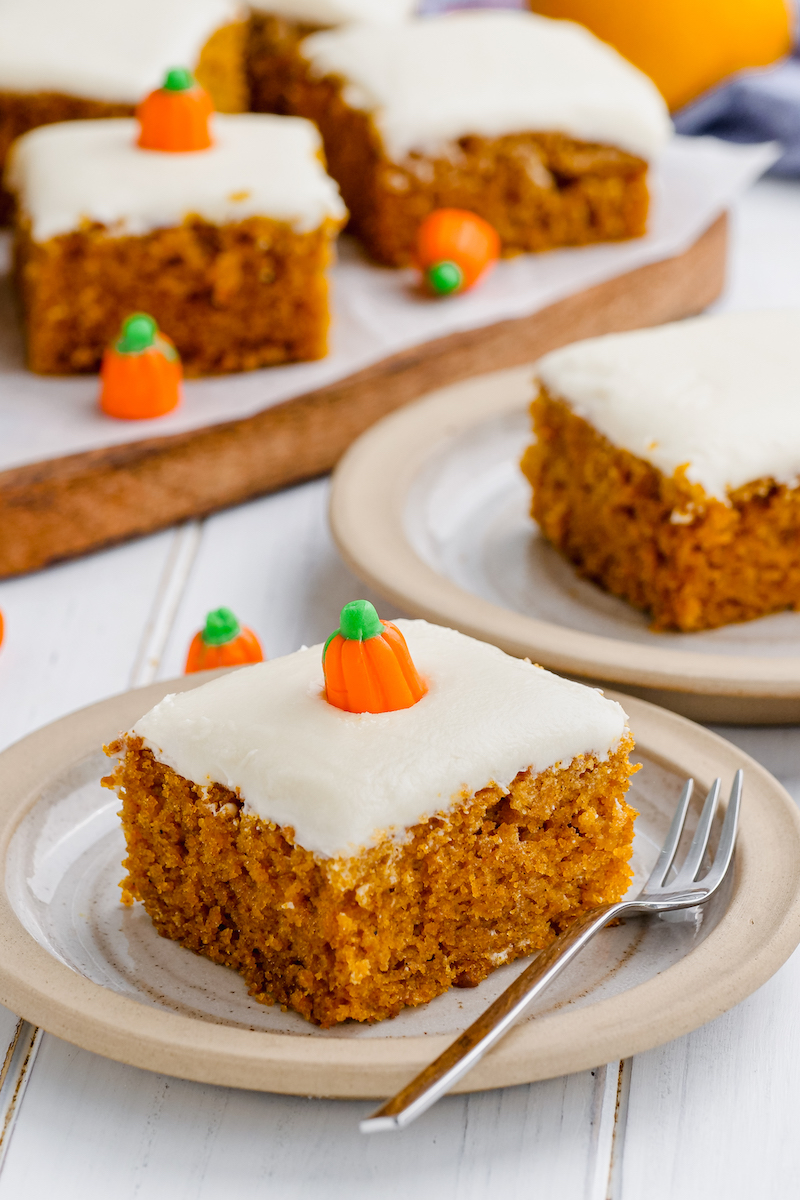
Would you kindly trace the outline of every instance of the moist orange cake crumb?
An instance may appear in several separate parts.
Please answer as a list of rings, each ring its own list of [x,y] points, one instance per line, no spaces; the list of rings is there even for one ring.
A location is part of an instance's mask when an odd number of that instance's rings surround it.
[[[242,799],[225,787],[198,788],[155,759],[138,738],[109,746],[110,753],[126,752],[123,763],[103,782],[122,796],[121,816],[128,849],[123,884],[125,901],[141,900],[160,934],[240,972],[256,1001],[284,1005],[326,1028],[344,1020],[373,1021],[397,1015],[403,1007],[423,1004],[452,986],[473,987],[500,965],[543,948],[576,917],[591,907],[621,899],[630,884],[634,811],[621,799],[629,784],[631,737],[605,763],[584,755],[563,770],[520,773],[507,790],[491,786],[461,800],[455,810],[414,826],[402,846],[387,840],[354,859],[320,860],[295,842],[293,832],[242,812]]]
[[[24,309],[28,368],[38,373],[59,375],[98,371],[104,350],[113,339],[123,318],[132,311],[149,312],[176,345],[188,377],[257,369],[287,362],[319,359],[327,355],[330,320],[326,271],[332,260],[332,240],[337,228],[329,224],[308,233],[296,233],[289,224],[256,217],[220,225],[190,217],[178,226],[133,237],[116,237],[99,224],[37,243],[31,238],[29,221],[20,221],[17,232],[16,275]]]
[[[321,646],[236,672],[164,701],[107,750],[120,761],[104,784],[118,791],[127,849],[124,902],[141,901],[160,935],[240,972],[252,997],[266,1004],[280,1003],[325,1028],[345,1020],[376,1021],[432,999],[452,986],[473,987],[497,967],[540,949],[588,908],[619,899],[630,885],[634,812],[623,799],[635,767],[628,761],[633,742],[620,707],[595,693],[456,633],[420,622],[379,623],[388,638],[374,662],[386,665],[387,646],[412,654],[421,684],[402,709],[351,711],[346,644],[325,646],[327,691],[319,687]],[[344,682],[333,684],[326,661],[343,652]]]
[[[295,83],[305,76],[307,65],[300,52],[300,44],[304,38],[324,27],[319,25],[297,21],[280,14],[255,11],[251,14],[246,50],[246,68],[250,106],[253,111],[286,115],[294,115],[291,97]]]

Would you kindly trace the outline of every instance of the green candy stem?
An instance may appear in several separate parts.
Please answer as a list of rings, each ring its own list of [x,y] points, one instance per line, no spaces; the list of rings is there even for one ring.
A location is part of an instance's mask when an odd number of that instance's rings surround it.
[[[139,353],[153,346],[158,331],[158,327],[154,319],[145,313],[134,313],[123,321],[120,337],[116,344],[116,348],[120,353],[127,354]]]
[[[427,281],[432,291],[440,295],[447,295],[457,292],[462,287],[464,280],[464,275],[460,265],[448,259],[434,264],[429,268],[426,274]]]
[[[209,646],[221,646],[234,640],[241,631],[240,625],[232,610],[226,607],[221,607],[216,610],[212,611],[207,614],[205,626],[202,632],[202,640]]]
[[[346,604],[341,611],[339,628],[333,631],[326,641],[323,650],[323,663],[329,645],[336,636],[340,635],[346,640],[365,641],[380,635],[383,631],[383,623],[380,619],[373,605],[365,600],[356,600]]]
[[[379,635],[383,632],[383,625],[373,605],[365,600],[356,600],[345,605],[341,611],[339,631],[344,639],[363,641]]]
[[[187,90],[195,86],[195,81],[191,72],[185,68],[172,68],[166,74],[163,86],[164,90],[175,91],[182,91]]]

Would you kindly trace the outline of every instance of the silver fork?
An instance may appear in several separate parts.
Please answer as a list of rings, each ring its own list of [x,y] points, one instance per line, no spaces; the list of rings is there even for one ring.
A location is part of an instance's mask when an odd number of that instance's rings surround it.
[[[719,798],[721,780],[716,778],[708,794],[685,861],[674,878],[667,883],[684,826],[693,790],[693,779],[686,782],[658,860],[642,891],[633,899],[597,907],[583,914],[543,952],[445,1052],[371,1116],[359,1122],[362,1133],[404,1129],[453,1087],[513,1025],[533,1001],[577,955],[599,930],[617,917],[658,914],[701,905],[710,899],[725,879],[733,857],[742,792],[743,773],[740,769],[735,776],[714,859],[703,878],[699,879]]]

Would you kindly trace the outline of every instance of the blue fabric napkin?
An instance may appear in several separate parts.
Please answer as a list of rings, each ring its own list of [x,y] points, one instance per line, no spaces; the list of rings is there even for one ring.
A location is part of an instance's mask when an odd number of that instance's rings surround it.
[[[800,59],[792,57],[766,69],[744,71],[712,89],[674,115],[677,132],[687,135],[710,135],[734,142],[749,143],[776,141],[782,145],[784,153],[771,169],[772,174],[788,177],[800,177]]]

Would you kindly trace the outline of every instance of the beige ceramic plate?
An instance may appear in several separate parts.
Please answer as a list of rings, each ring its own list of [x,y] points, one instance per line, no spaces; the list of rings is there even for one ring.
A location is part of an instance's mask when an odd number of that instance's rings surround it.
[[[82,711],[41,730],[0,755],[0,1002],[69,1041],[123,1062],[200,1081],[287,1093],[376,1098],[393,1092],[436,1055],[525,965],[504,966],[475,990],[451,992],[390,1022],[320,1032],[296,1015],[250,1001],[238,975],[159,937],[140,906],[121,907],[117,885],[124,848],[113,795],[98,785],[108,762],[98,750],[166,694],[202,683],[197,676],[132,692]],[[689,1031],[741,1000],[774,973],[800,940],[800,818],[790,798],[772,777],[733,745],[673,714],[624,696],[644,769],[633,778],[632,801],[640,811],[633,861],[640,880],[651,868],[685,775],[692,774],[702,786],[720,774],[727,789],[738,766],[745,767],[745,802],[734,878],[713,905],[680,921],[634,921],[604,932],[527,1019],[460,1084],[462,1091],[516,1084],[584,1069],[643,1050]]]
[[[652,634],[644,615],[583,579],[540,536],[529,514],[530,492],[517,464],[531,433],[527,408],[532,396],[532,366],[489,374],[436,392],[378,423],[351,447],[335,473],[331,504],[332,531],[345,558],[360,576],[407,611],[450,626],[574,677],[611,683],[698,720],[765,723],[800,722],[800,613],[786,613],[699,634]]]

